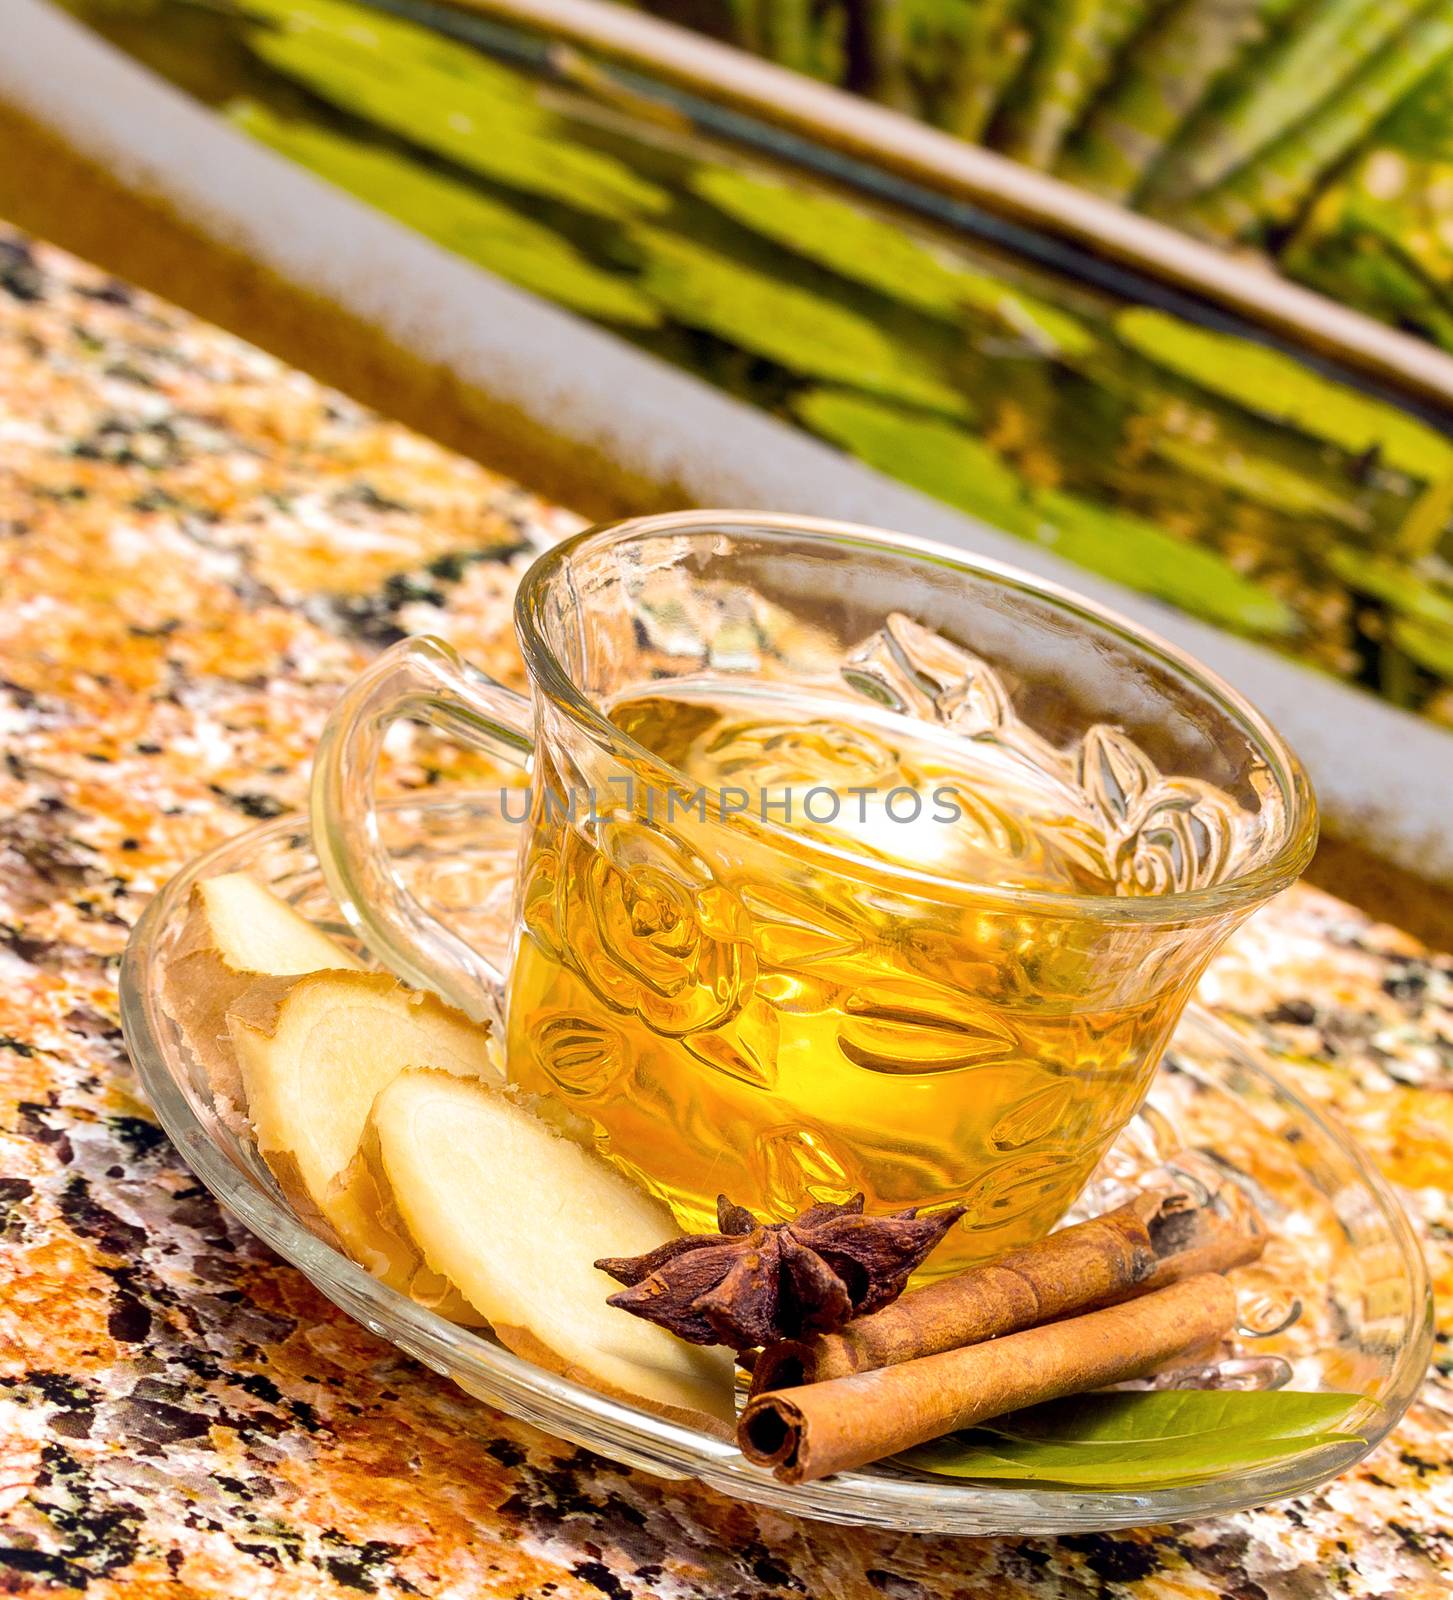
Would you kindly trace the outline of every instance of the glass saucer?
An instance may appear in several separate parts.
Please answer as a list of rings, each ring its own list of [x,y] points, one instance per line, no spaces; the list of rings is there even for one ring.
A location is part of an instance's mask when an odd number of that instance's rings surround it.
[[[339,941],[360,950],[322,884],[305,820],[292,817],[251,829],[195,861],[157,894],[133,932],[120,973],[125,1037],[150,1102],[190,1168],[242,1222],[362,1324],[483,1400],[548,1432],[660,1477],[697,1479],[727,1495],[809,1518],[907,1531],[975,1535],[1099,1531],[1227,1513],[1309,1490],[1353,1466],[1395,1425],[1419,1388],[1432,1348],[1431,1300],[1426,1270],[1410,1226],[1388,1187],[1348,1136],[1289,1088],[1247,1041],[1197,1007],[1187,1011],[1144,1109],[1098,1171],[1080,1205],[1091,1212],[1115,1201],[1117,1189],[1180,1145],[1202,1149],[1252,1189],[1276,1236],[1263,1262],[1236,1275],[1242,1301],[1262,1327],[1279,1322],[1294,1296],[1302,1310],[1288,1330],[1257,1342],[1255,1352],[1283,1357],[1295,1388],[1354,1391],[1370,1398],[1364,1442],[1329,1444],[1262,1468],[1232,1471],[1197,1484],[1138,1491],[976,1483],[931,1477],[887,1464],[791,1488],[745,1462],[732,1445],[555,1376],[396,1293],[308,1232],[286,1204],[262,1160],[217,1116],[204,1072],[160,1004],[161,975],[178,938],[194,881],[246,869]],[[499,815],[496,796],[431,797],[387,806],[381,813],[399,874],[421,900],[487,954],[505,957],[517,831]]]

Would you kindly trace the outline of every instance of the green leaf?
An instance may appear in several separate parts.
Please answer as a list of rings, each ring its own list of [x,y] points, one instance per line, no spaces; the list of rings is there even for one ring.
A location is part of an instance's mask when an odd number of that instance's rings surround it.
[[[1329,1444],[1354,1442],[1360,1435],[1339,1429],[1365,1403],[1359,1395],[1281,1391],[1145,1391],[1085,1395],[1021,1412],[970,1431],[931,1442],[895,1458],[900,1464],[951,1477],[1079,1484],[1104,1489],[1158,1487],[1201,1480],[1286,1459]]]
[[[1318,180],[1368,137],[1387,113],[1442,60],[1453,54],[1453,9],[1443,0],[1436,0],[1424,13],[1385,37],[1381,49],[1368,37],[1369,50],[1351,53],[1347,75],[1332,93],[1305,118],[1287,125],[1278,137],[1195,199],[1181,214],[1198,232],[1224,239],[1264,240],[1274,227],[1294,222],[1314,193]],[[1375,10],[1388,13],[1391,0],[1375,0]],[[1424,4],[1424,0],[1403,0],[1408,5]]]
[[[1342,546],[1328,549],[1325,558],[1335,574],[1350,590],[1376,598],[1408,618],[1445,630],[1453,637],[1453,592],[1441,589],[1409,567],[1386,556]]]
[[[1445,63],[1417,88],[1385,121],[1378,131],[1378,143],[1426,160],[1453,160],[1453,64]]]
[[[1034,489],[983,442],[947,423],[914,416],[878,402],[830,391],[815,391],[797,399],[794,409],[806,424],[873,467],[1018,536],[1043,542],[1076,564],[1216,622],[1254,635],[1287,636],[1299,631],[1298,617],[1283,600],[1240,574],[1215,552],[1179,539],[1139,517],[1103,508],[1069,493]]]
[[[670,196],[611,157],[571,142],[562,125],[531,103],[494,92],[492,74],[472,81],[401,57],[388,64],[362,56],[319,31],[258,31],[249,34],[248,45],[263,62],[341,109],[503,186],[558,201],[595,215],[618,219],[667,210]]]
[[[251,103],[230,108],[230,119],[250,135],[456,253],[521,286],[585,314],[635,326],[652,326],[660,320],[656,308],[625,281],[594,266],[565,239],[502,203],[391,152],[309,124],[286,121]]]
[[[1267,13],[1274,9],[1277,0],[1182,0],[1158,8],[1125,57],[1054,171],[1068,181],[1124,203],[1131,203],[1155,164],[1211,88],[1264,30]]]
[[[1346,99],[1360,103],[1348,81],[1428,0],[1312,0],[1265,50],[1258,52],[1184,133],[1152,181],[1159,209],[1172,210],[1176,203],[1206,192],[1246,166],[1290,131],[1315,122],[1319,107]],[[1409,44],[1409,54],[1415,61],[1420,53]]]
[[[986,445],[952,423],[909,415],[897,408],[841,391],[818,389],[796,398],[793,411],[813,430],[880,471],[1022,537],[1034,537],[1039,523],[1027,482]]]
[[[1251,634],[1286,637],[1300,632],[1300,620],[1286,601],[1239,573],[1216,552],[1173,536],[1157,526],[1131,514],[1105,508],[1077,496],[1056,491],[1043,491],[1036,500],[1044,516],[1039,538],[1067,559],[1141,592],[1163,599],[1190,613]]]
[[[1228,489],[1263,506],[1295,516],[1325,516],[1363,530],[1371,524],[1368,514],[1360,507],[1310,477],[1268,457],[1243,451],[1222,441],[1202,442],[1169,433],[1156,437],[1153,449],[1164,459],[1206,481]]]
[[[964,303],[993,316],[1005,327],[1040,345],[1048,345],[1061,356],[1078,358],[1096,349],[1097,340],[1088,327],[1070,314],[987,276],[964,274],[960,280],[960,292]]]
[[[425,27],[388,15],[366,5],[349,4],[346,0],[233,0],[238,12],[294,33],[314,36],[333,50],[368,59],[374,70],[394,75],[411,67],[449,74],[477,91],[507,97],[534,108],[536,88],[530,79],[474,49]]]
[[[930,364],[912,354],[857,311],[661,230],[637,226],[628,235],[642,258],[641,287],[671,316],[687,326],[703,329],[805,376],[822,378],[953,415],[965,415],[968,403]]]
[[[1449,682],[1453,682],[1453,633],[1445,626],[1441,628],[1413,618],[1396,618],[1393,623],[1390,632],[1392,643],[1424,669]]]
[[[1147,1443],[1162,1444],[1168,1440],[1192,1439],[1215,1430],[1243,1429],[1278,1438],[1322,1433],[1343,1422],[1362,1400],[1360,1395],[1340,1392],[1277,1390],[1173,1390],[1092,1392],[1023,1410],[980,1425],[983,1430],[1009,1438],[1052,1442]]]
[[[956,321],[966,306],[985,312],[1016,332],[1068,354],[1083,355],[1095,346],[1094,334],[1077,319],[986,274],[970,272],[945,259],[898,224],[828,194],[717,167],[699,169],[689,180],[695,193],[751,230],[845,277],[934,316]]]
[[[1387,463],[1417,478],[1436,478],[1453,471],[1453,445],[1429,427],[1389,406],[1316,374],[1288,355],[1234,336],[1207,331],[1151,308],[1132,307],[1117,315],[1115,329],[1123,342],[1163,367],[1258,414],[1282,421],[1357,454],[1376,449]]]
[[[1023,76],[1011,96],[996,142],[1004,154],[1031,166],[1046,170],[1054,164],[1065,140],[1111,75],[1117,55],[1145,19],[1149,0],[1064,0],[1060,3],[1038,5],[1036,42]]]

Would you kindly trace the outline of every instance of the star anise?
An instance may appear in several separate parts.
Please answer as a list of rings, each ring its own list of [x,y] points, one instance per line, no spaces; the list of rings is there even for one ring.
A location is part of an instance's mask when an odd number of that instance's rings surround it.
[[[595,1266],[628,1287],[610,1297],[608,1303],[658,1324],[687,1341],[698,1344],[724,1344],[738,1351],[813,1332],[829,1332],[898,1298],[909,1277],[965,1211],[957,1206],[920,1216],[916,1208],[885,1216],[866,1216],[861,1193],[845,1204],[816,1204],[788,1223],[764,1224],[722,1196],[718,1198],[718,1232],[677,1238],[640,1257],[598,1259]]]

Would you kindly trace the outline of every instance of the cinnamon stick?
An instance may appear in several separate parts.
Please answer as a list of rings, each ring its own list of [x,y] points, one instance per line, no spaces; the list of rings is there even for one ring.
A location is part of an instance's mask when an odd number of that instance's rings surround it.
[[[768,1345],[753,1366],[752,1393],[838,1378],[974,1344],[1161,1287],[1199,1273],[1225,1271],[1258,1258],[1265,1245],[1265,1229],[1245,1195],[1203,1159],[1184,1155],[1166,1173],[1163,1185],[1145,1189],[1116,1210],[1057,1232],[1029,1247],[907,1294],[876,1313],[851,1321],[838,1332]]]
[[[1142,1376],[1231,1329],[1235,1316],[1235,1293],[1223,1276],[1205,1273],[1123,1303],[986,1342],[840,1378],[760,1394],[749,1402],[738,1422],[738,1444],[745,1457],[792,1485],[866,1464],[943,1435],[1023,1407]]]

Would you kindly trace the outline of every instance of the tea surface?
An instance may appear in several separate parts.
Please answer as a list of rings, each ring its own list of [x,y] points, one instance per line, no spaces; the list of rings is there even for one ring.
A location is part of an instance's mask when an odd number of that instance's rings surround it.
[[[1084,796],[1007,741],[969,739],[941,725],[836,697],[762,689],[726,696],[719,682],[673,684],[671,694],[648,693],[622,700],[611,711],[616,725],[704,789],[721,796],[736,790],[742,816],[784,824],[797,834],[848,853],[970,884],[1085,894],[1114,894],[1113,844]]]

